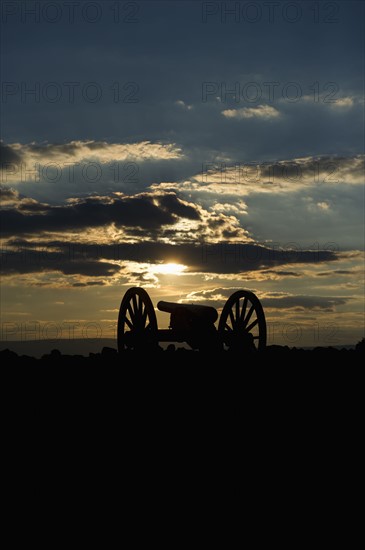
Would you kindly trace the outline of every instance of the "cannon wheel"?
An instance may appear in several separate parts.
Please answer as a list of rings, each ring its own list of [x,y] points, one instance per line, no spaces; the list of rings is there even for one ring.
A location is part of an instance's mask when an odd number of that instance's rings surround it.
[[[128,349],[139,350],[143,350],[157,346],[157,320],[154,308],[151,300],[148,294],[143,288],[134,287],[127,290],[122,300],[119,312],[117,333],[118,343],[118,352]]]
[[[255,294],[249,291],[241,290],[232,294],[224,305],[219,321],[218,330],[224,349],[237,350],[235,349],[250,350],[263,350],[266,345],[266,322],[264,312],[261,303]]]

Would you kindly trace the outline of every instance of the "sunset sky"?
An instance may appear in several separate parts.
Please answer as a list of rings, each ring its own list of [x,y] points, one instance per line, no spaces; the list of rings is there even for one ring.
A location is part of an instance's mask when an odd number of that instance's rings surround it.
[[[161,300],[206,304],[220,309],[235,289],[252,289],[263,303],[269,328],[269,343],[303,346],[355,344],[364,336],[364,2],[201,2],[197,1],[93,2],[18,2],[1,3],[1,235],[1,340],[65,337],[114,337],[121,297],[129,286],[144,286],[155,305]],[[168,327],[169,315],[157,312],[159,327]]]

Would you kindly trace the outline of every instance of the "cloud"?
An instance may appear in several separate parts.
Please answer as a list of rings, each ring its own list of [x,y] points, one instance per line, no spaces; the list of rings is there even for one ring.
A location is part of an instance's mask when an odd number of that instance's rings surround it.
[[[330,103],[331,107],[336,109],[349,108],[353,107],[354,103],[354,99],[351,97],[345,97],[337,99],[335,102]]]
[[[341,276],[346,276],[346,278],[351,277],[349,276],[356,277],[356,278],[360,277],[360,278],[364,276],[364,270],[362,269],[355,268],[351,269],[337,269],[330,271],[323,272],[319,272],[315,274],[318,277],[332,277],[340,275]]]
[[[0,142],[0,167],[1,169],[5,167],[6,165],[11,164],[18,164],[21,160],[21,155],[15,150],[10,146],[3,143],[5,142],[1,141]]]
[[[62,206],[57,206],[42,204],[32,199],[22,198],[13,190],[5,189],[4,194],[12,208],[4,208],[2,214],[2,236],[11,236],[25,234],[38,234],[44,232],[53,232],[69,230],[80,231],[86,228],[104,227],[113,224],[117,227],[131,227],[147,229],[156,229],[166,225],[174,225],[181,218],[198,221],[201,217],[197,207],[180,199],[174,194],[148,193],[131,196],[118,195],[113,197],[93,196],[81,199],[72,199]]]
[[[338,97],[334,96],[329,97],[328,91],[320,94],[304,95],[299,100],[308,105],[312,105],[318,108],[327,109],[343,109],[343,107],[346,112],[347,109],[363,103],[363,98],[361,95],[357,95]],[[281,104],[285,103],[286,99],[284,98],[280,98],[280,102]]]
[[[73,235],[77,233],[80,241],[88,242],[123,238],[127,240],[158,240],[162,242],[194,242],[203,240],[207,242],[216,242],[223,239],[230,239],[234,241],[247,242],[252,240],[245,229],[241,227],[237,217],[221,212],[208,211],[195,203],[184,200],[172,192],[153,192],[128,195],[118,192],[108,195],[92,195],[80,198],[71,198],[61,205],[50,205],[22,196],[14,190],[5,187],[2,191],[7,201],[2,213],[3,237],[19,235],[38,237],[51,234],[54,236],[62,234],[66,239],[65,232]]]
[[[18,204],[20,200],[20,197],[19,192],[11,188],[3,186],[0,186],[0,201],[1,207],[8,206],[12,206]]]
[[[237,196],[244,197],[257,193],[261,194],[278,195],[296,193],[305,189],[310,190],[326,190],[345,186],[364,185],[365,155],[346,156],[324,155],[315,157],[311,156],[263,162],[224,162],[220,161],[203,163],[201,172],[194,175],[187,180],[179,182],[152,184],[151,189],[179,190],[184,193],[197,193],[203,202],[210,197],[217,196],[222,203],[222,195],[227,203],[230,196],[232,205],[237,204]],[[325,201],[320,201],[319,209],[325,210]]]
[[[207,211],[235,216],[253,240],[263,242],[277,242],[282,244],[294,241],[305,250],[311,243],[320,247],[335,242],[340,249],[362,249],[364,194],[365,155],[352,156],[323,155],[316,157],[310,156],[259,163],[237,163],[230,161],[221,161],[203,164],[201,171],[188,180],[152,185],[150,190],[173,191],[184,197],[189,197],[189,201],[198,203]]]
[[[277,277],[278,279],[286,277],[301,277],[301,273],[298,272],[281,270],[280,271],[272,270],[265,270],[267,271],[262,271],[261,274],[263,276],[269,275],[273,275]]]
[[[35,143],[23,144],[19,143],[1,144],[1,167],[5,172],[2,176],[2,183],[33,181],[41,180],[41,176],[49,173],[52,169],[70,171],[72,166],[76,167],[82,163],[93,163],[105,164],[127,162],[147,162],[179,160],[184,158],[181,149],[172,143],[154,143],[147,141],[132,143],[109,143],[105,141],[86,141],[77,140],[62,144],[46,143]]]
[[[243,119],[255,118],[262,119],[272,119],[280,117],[280,112],[272,106],[266,105],[258,105],[260,106],[248,108],[230,109],[222,111],[223,116],[230,119],[233,118],[240,120]]]
[[[138,273],[139,282],[155,279],[153,273],[158,272],[158,268],[150,270],[148,266],[164,263],[176,263],[187,267],[183,276],[196,273],[222,274],[247,275],[254,280],[254,272],[257,272],[257,280],[266,279],[265,270],[272,270],[280,266],[294,266],[299,264],[318,265],[322,263],[336,261],[339,257],[337,253],[332,251],[311,251],[279,250],[253,244],[230,244],[229,242],[218,244],[191,243],[171,244],[160,242],[141,241],[132,243],[125,242],[84,244],[66,239],[54,241],[45,241],[41,243],[11,239],[2,250],[1,268],[3,275],[13,275],[17,273],[29,273],[53,271],[60,271],[65,274],[73,274],[78,272],[82,275],[112,277],[124,268],[123,274],[131,273],[135,279]],[[296,272],[284,269],[282,275],[296,277]]]
[[[9,209],[13,208],[19,211],[28,212],[28,213],[35,212],[45,212],[49,207],[49,205],[40,202],[28,197],[21,196],[19,192],[15,189],[3,186],[0,186],[0,202],[1,208],[9,211]]]
[[[180,158],[182,154],[180,149],[173,144],[152,143],[148,141],[144,141],[135,143],[109,143],[105,141],[86,141],[76,140],[68,143],[60,144],[51,144],[47,143],[41,144],[34,143],[26,144],[15,143],[8,146],[25,160],[34,160],[34,162],[47,161],[59,162],[72,160],[74,162],[85,160],[97,160],[101,162],[123,161],[129,159],[147,160],[154,159],[176,159]]]
[[[357,155],[352,157],[334,156],[302,157],[291,159],[281,160],[271,163],[263,163],[258,165],[259,171],[255,171],[252,164],[243,165],[241,170],[242,174],[243,183],[255,184],[255,178],[259,184],[265,182],[270,189],[274,192],[289,188],[295,191],[298,187],[311,185],[315,186],[327,184],[331,185],[336,183],[361,184],[364,178],[365,159],[365,155]]]
[[[158,204],[167,211],[172,212],[177,216],[184,218],[195,220],[201,219],[198,211],[193,205],[186,202],[180,199],[173,193],[167,193],[169,194],[164,194],[157,197]]]
[[[347,304],[351,299],[347,297],[335,297],[304,295],[293,295],[273,292],[270,296],[259,295],[260,300],[264,308],[274,310],[279,309],[301,311],[307,310],[322,311],[334,311],[336,307]],[[181,301],[186,303],[193,302],[206,303],[217,308],[223,307],[227,299],[237,290],[243,290],[240,288],[230,288],[222,287],[220,288],[208,289],[201,291],[195,291],[191,292]]]
[[[186,104],[183,100],[177,100],[175,103],[175,104],[184,109],[189,111],[193,109],[193,105]]]
[[[269,309],[283,309],[288,310],[303,311],[307,309],[317,311],[321,310],[331,312],[335,311],[336,307],[347,304],[351,299],[347,297],[335,297],[303,295],[287,295],[289,296],[269,297],[264,297],[262,300],[263,307]]]
[[[238,200],[233,203],[229,202],[224,203],[216,202],[212,205],[212,209],[216,212],[224,212],[224,213],[240,215],[247,213],[247,204],[241,200]]]
[[[310,197],[304,197],[303,196],[302,201],[305,205],[307,210],[312,213],[317,213],[321,214],[326,213],[330,213],[331,209],[331,206],[328,201],[321,201],[317,202],[315,201]]]
[[[33,252],[26,247],[10,253],[2,254],[1,265],[1,273],[5,276],[11,276],[16,274],[25,275],[23,274],[46,273],[57,272],[67,276],[74,275],[89,277],[97,277],[101,279],[108,279],[121,271],[121,266],[115,263],[94,259],[84,258],[81,256],[77,258],[71,258],[56,251],[49,250],[41,252]],[[104,284],[102,280],[97,284]]]
[[[318,209],[325,211],[326,211],[330,208],[328,203],[323,201],[324,202],[318,202],[317,205]]]

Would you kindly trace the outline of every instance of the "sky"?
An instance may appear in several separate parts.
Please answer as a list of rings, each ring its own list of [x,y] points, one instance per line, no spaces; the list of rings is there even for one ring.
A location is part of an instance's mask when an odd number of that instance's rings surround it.
[[[296,2],[104,1],[26,1],[1,2],[1,339],[74,338],[115,337],[119,304],[124,293],[131,285],[146,288],[155,306],[161,300],[212,305],[220,311],[228,297],[238,288],[254,291],[264,306],[270,344],[305,346],[356,344],[364,335],[364,1]],[[168,327],[168,314],[157,312],[159,328]]]

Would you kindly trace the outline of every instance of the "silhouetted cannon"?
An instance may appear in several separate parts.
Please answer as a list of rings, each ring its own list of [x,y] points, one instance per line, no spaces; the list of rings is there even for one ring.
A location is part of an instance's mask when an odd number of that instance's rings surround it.
[[[144,351],[156,349],[159,342],[187,342],[192,349],[207,350],[233,350],[254,351],[263,350],[266,345],[266,324],[264,312],[261,303],[255,294],[246,290],[240,290],[233,293],[229,298],[222,309],[217,329],[215,323],[219,317],[216,308],[201,305],[176,303],[160,301],[157,306],[160,311],[170,313],[170,329],[158,329],[156,314],[151,300],[147,292],[142,287],[134,287],[127,290],[122,300],[119,312],[118,323],[118,351],[121,352],[127,349]]]

